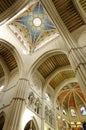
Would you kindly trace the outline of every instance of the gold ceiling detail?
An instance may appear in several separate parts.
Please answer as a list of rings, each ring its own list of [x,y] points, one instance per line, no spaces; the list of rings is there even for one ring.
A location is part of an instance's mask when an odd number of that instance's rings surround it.
[[[70,32],[74,31],[75,30],[83,25],[84,25],[84,23],[81,17],[75,7],[72,1],[73,0],[53,0],[54,6],[55,4],[56,9],[58,12],[64,23]],[[84,3],[86,3],[86,2],[85,0],[81,0],[81,1],[85,1]],[[80,2],[82,3],[84,2]]]
[[[46,59],[38,68],[38,70],[44,78],[46,78],[56,69],[60,67],[61,67],[65,66],[70,65],[69,60],[68,60],[66,55],[64,54],[56,54],[58,55],[54,55]]]
[[[73,70],[65,70],[67,71],[62,71],[55,76],[50,82],[50,84],[54,89],[61,83],[65,80],[71,78],[75,77],[75,74]]]

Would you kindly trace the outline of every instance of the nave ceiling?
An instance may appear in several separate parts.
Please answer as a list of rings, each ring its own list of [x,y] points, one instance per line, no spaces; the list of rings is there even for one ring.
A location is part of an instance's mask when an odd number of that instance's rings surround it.
[[[37,47],[39,46],[49,38],[53,38],[54,35],[58,35],[59,34],[53,22],[45,10],[43,6],[40,2],[37,2],[32,5],[24,12],[15,19],[9,24],[9,27],[19,40],[21,43],[21,45],[25,47],[30,49],[30,52],[34,52]],[[74,78],[76,78],[75,73],[73,70],[67,57],[66,54],[61,53],[59,54],[54,55],[47,57],[49,58],[45,58],[44,62],[43,62],[38,66],[37,70],[45,80],[51,77],[48,84],[54,91],[60,86],[62,82]],[[64,23],[70,32],[72,32],[84,25],[84,23],[81,17],[76,10],[71,0],[53,0],[54,6],[55,4],[56,9],[59,13]],[[67,108],[72,107],[76,109],[77,109],[79,103],[80,104],[83,106],[86,106],[86,99],[85,99],[81,90],[79,84],[74,82],[70,83],[69,83],[60,90],[58,95],[57,98],[58,101],[60,105],[62,105]],[[16,68],[18,67],[15,59],[9,48],[5,47],[3,43],[1,41],[0,46],[0,55],[4,61],[10,72]],[[0,8],[0,13],[1,13],[11,6],[16,0],[14,1],[9,0],[8,2],[4,0],[5,1],[1,0],[2,5]],[[5,74],[2,66],[0,63],[0,78],[4,77]],[[86,10],[85,6],[83,6],[83,2],[81,1],[80,1],[83,8],[84,8],[85,12]],[[61,69],[62,67],[67,68],[65,67],[70,66],[70,70],[69,67],[65,70]],[[61,70],[58,72],[59,68]],[[35,26],[34,24],[35,22]]]

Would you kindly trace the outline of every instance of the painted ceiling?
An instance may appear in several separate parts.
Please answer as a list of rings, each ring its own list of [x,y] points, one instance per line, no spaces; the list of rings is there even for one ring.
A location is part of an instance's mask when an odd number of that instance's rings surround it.
[[[85,106],[86,102],[86,99],[84,97],[82,92],[78,83],[70,83],[62,89],[61,90],[57,98],[57,102],[59,102],[59,104],[67,109],[69,108],[73,108],[76,109],[80,106]]]
[[[49,84],[51,85],[53,89],[57,88],[58,86],[59,85],[63,82],[68,79],[76,77],[75,76],[75,74],[73,70],[66,70],[62,71],[56,74],[51,80]]]
[[[41,42],[52,35],[54,35],[56,33],[56,29],[53,23],[45,10],[40,2],[38,2],[34,4],[29,8],[22,14],[17,18],[9,25],[11,29],[15,34],[17,37],[22,43],[23,44],[25,45],[25,40],[27,45],[27,42],[30,49],[30,51],[34,51],[38,44],[39,46],[40,42]]]
[[[45,59],[45,60],[38,68],[38,70],[45,79],[53,72],[57,69],[63,67],[63,66],[67,66],[70,65],[69,61],[66,55],[61,53],[62,54],[56,54],[49,57]]]

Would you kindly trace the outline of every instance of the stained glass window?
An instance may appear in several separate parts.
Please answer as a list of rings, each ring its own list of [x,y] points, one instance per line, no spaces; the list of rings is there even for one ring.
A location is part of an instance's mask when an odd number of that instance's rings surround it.
[[[74,109],[72,108],[70,109],[71,115],[72,117],[76,117],[76,113]]]
[[[63,114],[66,115],[68,114],[66,112],[64,108],[63,110]]]
[[[48,93],[45,93],[45,97],[47,101],[50,101],[50,97]]]
[[[82,115],[86,115],[86,109],[83,105],[80,109]]]

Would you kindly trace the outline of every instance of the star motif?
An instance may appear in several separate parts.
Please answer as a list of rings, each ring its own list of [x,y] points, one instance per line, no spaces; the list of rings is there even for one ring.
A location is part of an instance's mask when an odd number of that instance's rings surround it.
[[[32,8],[31,12],[26,11],[28,12],[26,13],[25,13],[21,16],[15,20],[17,22],[21,24],[21,26],[25,26],[23,27],[28,28],[28,30],[32,39],[32,43],[35,43],[38,39],[42,32],[53,30],[55,30],[54,24],[50,21],[51,20],[46,17],[48,17],[47,14],[46,14],[44,9],[41,3],[39,2],[34,6],[36,7]],[[35,23],[39,25],[36,26],[34,23],[35,20],[39,20],[37,21],[41,23]]]

